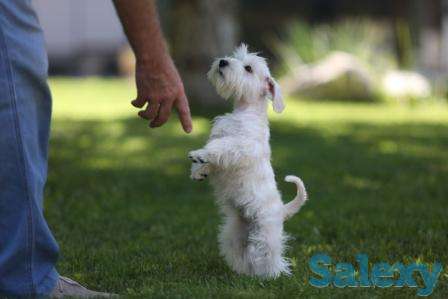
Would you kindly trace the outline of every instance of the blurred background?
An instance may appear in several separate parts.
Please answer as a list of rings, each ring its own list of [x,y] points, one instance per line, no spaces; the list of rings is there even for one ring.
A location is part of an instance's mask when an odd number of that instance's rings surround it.
[[[33,0],[45,32],[50,60],[50,85],[54,100],[48,183],[46,189],[46,216],[62,249],[58,271],[93,288],[140,298],[234,298],[247,297],[270,298],[373,298],[410,298],[415,296],[415,288],[319,288],[310,287],[307,281],[311,274],[307,267],[310,257],[317,252],[325,252],[338,261],[354,261],[355,254],[366,253],[372,262],[415,262],[448,264],[448,221],[447,212],[448,186],[448,107],[447,100],[448,66],[448,0],[274,0],[159,0],[160,15],[172,55],[182,74],[192,107],[194,131],[190,134],[183,133],[175,115],[161,128],[152,131],[129,103],[136,95],[134,80],[134,60],[110,0]],[[284,225],[291,236],[287,256],[291,258],[293,276],[264,282],[232,273],[219,255],[216,238],[221,221],[208,184],[189,180],[190,163],[186,153],[203,146],[209,136],[211,119],[229,109],[206,81],[206,73],[214,57],[230,53],[242,41],[266,57],[285,97],[286,109],[280,116],[270,112],[272,162],[283,200],[287,201],[295,195],[294,187],[282,180],[285,175],[297,174],[305,183],[311,199],[298,215]],[[444,299],[448,293],[448,274],[444,271],[433,295]]]
[[[204,76],[213,58],[231,52],[236,45],[243,41],[270,59],[272,67],[286,94],[299,95],[317,99],[357,100],[372,101],[382,100],[411,101],[432,98],[443,98],[447,96],[448,68],[448,0],[382,0],[372,1],[340,0],[280,0],[276,1],[260,0],[167,0],[159,2],[160,15],[174,59],[181,71],[191,100],[207,104],[220,103]],[[59,0],[33,0],[45,31],[50,62],[50,75],[58,76],[132,76],[134,68],[133,58],[110,0]]]

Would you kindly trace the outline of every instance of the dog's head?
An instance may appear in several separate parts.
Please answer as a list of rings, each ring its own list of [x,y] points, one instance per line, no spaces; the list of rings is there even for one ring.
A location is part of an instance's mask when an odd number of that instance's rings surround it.
[[[268,99],[272,100],[274,110],[278,113],[282,112],[284,108],[281,92],[277,82],[273,79],[271,75],[265,59],[259,56],[255,53],[249,53],[246,45],[243,44],[234,51],[233,55],[217,59],[214,61],[208,74],[208,78],[216,88],[219,95],[226,99],[232,98],[237,102],[243,102],[252,105],[263,103]]]

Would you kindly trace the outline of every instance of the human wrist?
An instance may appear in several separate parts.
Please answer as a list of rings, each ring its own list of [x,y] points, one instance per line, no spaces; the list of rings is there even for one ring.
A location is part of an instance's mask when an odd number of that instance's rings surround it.
[[[136,61],[137,67],[144,68],[142,69],[147,69],[153,72],[166,72],[166,70],[170,69],[174,66],[173,62],[171,58],[167,53],[163,53],[156,55],[153,54],[155,53],[145,53],[147,54],[136,55]]]

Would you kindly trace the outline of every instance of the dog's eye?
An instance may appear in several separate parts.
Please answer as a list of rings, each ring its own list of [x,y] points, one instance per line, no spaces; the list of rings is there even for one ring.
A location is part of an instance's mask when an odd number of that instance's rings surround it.
[[[244,67],[247,72],[252,73],[252,67],[249,65],[247,65]]]

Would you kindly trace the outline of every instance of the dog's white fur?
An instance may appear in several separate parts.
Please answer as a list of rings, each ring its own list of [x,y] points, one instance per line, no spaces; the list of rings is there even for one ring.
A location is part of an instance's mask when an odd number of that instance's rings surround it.
[[[273,170],[270,163],[271,153],[269,142],[270,135],[267,111],[268,101],[272,100],[274,110],[279,113],[285,108],[278,85],[271,76],[266,61],[253,53],[249,53],[245,44],[237,48],[232,56],[218,59],[213,64],[208,74],[209,79],[215,86],[219,94],[226,99],[232,98],[234,102],[234,112],[215,118],[209,139],[204,148],[190,152],[188,157],[192,160],[191,179],[202,180],[209,176],[220,208],[224,215],[224,222],[219,237],[221,253],[232,269],[239,273],[269,278],[278,277],[281,273],[290,274],[290,263],[283,255],[287,238],[283,230],[283,221],[297,213],[307,198],[305,189],[301,180],[294,176],[286,176],[285,181],[296,183],[298,190],[296,198],[287,204],[283,204],[276,183]],[[227,65],[219,67],[221,59],[227,61]]]

